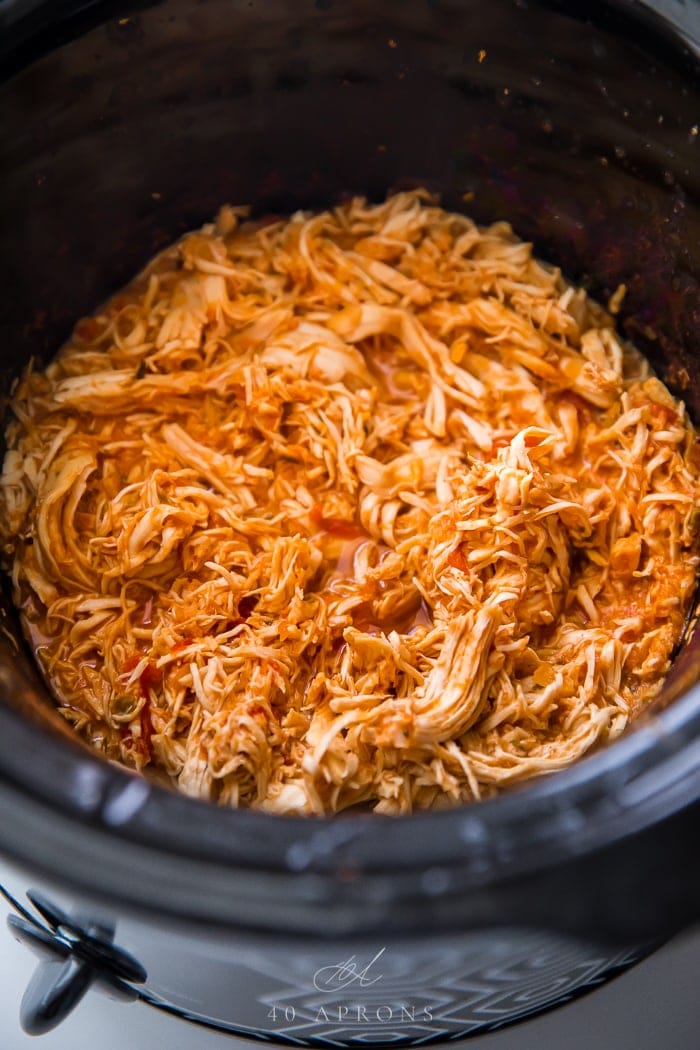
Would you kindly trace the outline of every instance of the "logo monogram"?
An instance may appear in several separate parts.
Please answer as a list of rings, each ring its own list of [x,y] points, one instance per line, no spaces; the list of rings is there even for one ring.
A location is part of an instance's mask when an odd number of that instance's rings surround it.
[[[353,984],[357,984],[363,988],[369,987],[379,981],[384,975],[380,974],[370,977],[370,970],[385,952],[386,948],[384,946],[361,970],[355,955],[338,964],[333,964],[319,968],[315,973],[313,979],[314,986],[318,991],[331,993],[344,989]]]

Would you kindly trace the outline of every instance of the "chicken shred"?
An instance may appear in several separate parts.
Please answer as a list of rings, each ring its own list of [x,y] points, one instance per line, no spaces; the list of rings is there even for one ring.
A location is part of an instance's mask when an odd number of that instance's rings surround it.
[[[362,802],[390,815],[484,799],[520,779],[557,770],[620,733],[658,695],[689,609],[697,576],[700,455],[686,411],[619,335],[609,314],[547,266],[502,221],[483,229],[416,190],[372,206],[359,197],[328,212],[251,221],[245,208],[224,207],[217,220],[158,255],[134,282],[77,327],[47,368],[27,371],[14,391],[1,486],[0,541],[26,631],[63,716],[104,755],[139,770],[157,770],[188,795],[275,813],[329,814]]]

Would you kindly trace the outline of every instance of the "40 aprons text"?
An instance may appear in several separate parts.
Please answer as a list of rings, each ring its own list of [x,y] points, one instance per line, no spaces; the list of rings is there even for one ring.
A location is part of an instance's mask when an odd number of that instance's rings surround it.
[[[430,1007],[426,1006],[417,1007],[412,1005],[392,1006],[385,1004],[368,1007],[358,1004],[319,1007],[315,1012],[305,1011],[303,1015],[299,1014],[299,1020],[313,1020],[318,1023],[356,1023],[409,1023],[419,1021],[428,1022],[432,1021],[432,1012]],[[282,1022],[291,1023],[297,1020],[297,1010],[293,1005],[281,1006],[275,1005],[267,1012],[267,1017],[274,1022]]]

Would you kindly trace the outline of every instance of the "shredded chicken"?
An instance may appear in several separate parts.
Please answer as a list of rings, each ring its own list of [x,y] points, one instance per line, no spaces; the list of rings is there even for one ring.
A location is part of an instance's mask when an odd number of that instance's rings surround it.
[[[483,798],[518,780],[563,768],[594,746],[612,739],[657,695],[680,636],[697,575],[700,456],[685,410],[617,334],[610,315],[533,255],[504,222],[482,229],[416,191],[373,206],[358,198],[332,211],[254,222],[236,207],[158,256],[130,286],[77,326],[58,356],[43,371],[28,370],[15,389],[2,482],[2,547],[29,638],[63,715],[103,754],[139,770],[157,769],[187,794],[277,813],[325,814],[362,802],[392,815]]]

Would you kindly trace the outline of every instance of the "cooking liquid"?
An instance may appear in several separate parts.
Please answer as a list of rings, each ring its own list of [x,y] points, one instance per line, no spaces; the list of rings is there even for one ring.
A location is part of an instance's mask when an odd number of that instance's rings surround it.
[[[362,585],[357,586],[356,557],[359,550],[369,543],[377,551],[377,562],[391,550],[385,544],[375,541],[359,526],[343,522],[347,532],[354,529],[358,535],[339,536],[331,530],[323,531],[319,537],[324,557],[325,575],[321,589],[341,596],[362,589]],[[432,626],[432,616],[429,608],[421,596],[416,592],[416,601],[401,615],[384,618],[377,615],[372,600],[362,600],[350,610],[354,625],[357,629],[370,634],[387,634],[393,631],[406,635],[420,626]]]

